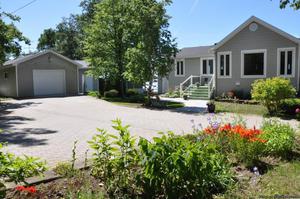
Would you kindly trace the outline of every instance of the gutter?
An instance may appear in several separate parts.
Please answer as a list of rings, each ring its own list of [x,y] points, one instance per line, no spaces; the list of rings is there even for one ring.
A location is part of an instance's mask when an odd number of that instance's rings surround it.
[[[18,78],[18,64],[15,65],[16,80],[16,97],[19,98],[19,91]]]

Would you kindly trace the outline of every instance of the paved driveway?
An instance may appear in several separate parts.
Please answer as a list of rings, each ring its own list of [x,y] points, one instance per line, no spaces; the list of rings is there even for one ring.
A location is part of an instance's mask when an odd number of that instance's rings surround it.
[[[4,129],[4,133],[0,134],[0,141],[7,141],[9,144],[6,149],[18,155],[24,154],[36,156],[46,160],[50,166],[54,166],[58,162],[70,159],[72,146],[74,141],[78,139],[77,155],[83,161],[85,151],[88,147],[87,142],[96,132],[96,127],[111,130],[111,121],[119,117],[126,124],[131,125],[131,131],[134,136],[141,136],[150,139],[159,131],[166,131],[171,130],[178,134],[192,131],[192,120],[197,125],[201,123],[204,127],[208,124],[207,119],[208,115],[204,114],[183,113],[174,111],[170,111],[150,110],[141,108],[137,109],[118,106],[104,101],[85,96],[78,97],[52,98],[21,100],[18,101],[14,100],[8,102],[8,104],[0,109],[0,128]],[[262,119],[254,116],[247,116],[248,124],[258,126]],[[291,122],[296,126],[296,121]]]

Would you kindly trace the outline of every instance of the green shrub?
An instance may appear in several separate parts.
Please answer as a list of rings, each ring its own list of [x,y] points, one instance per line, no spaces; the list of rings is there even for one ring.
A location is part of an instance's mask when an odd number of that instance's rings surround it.
[[[93,174],[97,177],[102,178],[105,184],[105,187],[110,196],[114,197],[131,198],[136,195],[138,190],[135,179],[135,167],[137,164],[136,162],[138,157],[137,152],[135,148],[135,140],[130,134],[129,129],[128,131],[129,126],[122,126],[121,120],[115,120],[113,128],[117,131],[117,136],[108,133],[104,130],[98,129],[99,134],[93,137],[93,138],[89,143],[91,148],[94,149],[93,158]]]
[[[293,98],[289,99],[286,99],[281,102],[280,107],[280,111],[288,115],[296,115],[296,109],[299,108],[300,108],[300,99],[298,98]]]
[[[180,97],[180,93],[179,89],[174,89],[176,90],[169,90],[166,94],[165,92],[164,97],[173,98],[179,98]]]
[[[63,163],[58,163],[53,170],[56,174],[64,177],[70,177],[74,176],[75,172],[76,171],[72,168],[72,164],[68,162],[61,162]]]
[[[268,140],[266,144],[265,153],[268,155],[272,155],[287,156],[293,149],[295,145],[295,131],[290,125],[281,123],[277,120],[267,120],[263,122],[262,129],[264,132],[261,137],[262,138]]]
[[[296,89],[292,86],[290,80],[278,77],[273,77],[275,78],[269,78],[265,80],[261,79],[255,81],[252,85],[252,89],[251,94],[253,99],[259,101],[265,106],[266,106],[270,114],[277,113],[280,104],[284,99],[294,97],[296,93]]]
[[[107,98],[113,98],[118,97],[119,93],[117,90],[114,89],[104,92],[104,97]]]
[[[150,198],[157,198],[160,196],[164,196],[164,198],[211,198],[212,194],[219,193],[227,189],[232,181],[232,176],[226,158],[216,150],[216,146],[212,143],[194,142],[194,143],[183,137],[176,136],[172,133],[168,133],[167,135],[163,134],[161,138],[154,138],[152,143],[145,139],[140,139],[139,145],[140,149],[140,156],[141,160],[140,165],[142,170],[141,177],[145,194]]]
[[[0,198],[4,198],[6,190],[5,191],[4,179],[10,181],[11,181],[17,184],[19,183],[23,183],[27,184],[26,180],[27,178],[35,176],[40,175],[46,170],[45,163],[46,162],[42,162],[37,158],[27,156],[21,157],[17,157],[14,155],[10,153],[4,152],[2,151],[3,147],[3,143],[0,143]]]
[[[139,89],[128,89],[127,92],[127,96],[130,96],[128,97],[138,95],[140,94],[138,90]]]
[[[141,94],[137,94],[139,95],[134,95],[130,96],[127,98],[128,102],[133,103],[144,103],[145,101],[145,95]]]
[[[95,97],[100,99],[101,97],[101,93],[100,95],[99,91],[89,91],[87,95],[93,97]]]

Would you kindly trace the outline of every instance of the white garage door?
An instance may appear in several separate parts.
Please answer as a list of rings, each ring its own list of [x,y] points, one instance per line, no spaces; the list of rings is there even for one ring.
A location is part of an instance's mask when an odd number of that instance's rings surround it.
[[[65,95],[65,70],[33,70],[33,77],[34,95],[37,96]]]

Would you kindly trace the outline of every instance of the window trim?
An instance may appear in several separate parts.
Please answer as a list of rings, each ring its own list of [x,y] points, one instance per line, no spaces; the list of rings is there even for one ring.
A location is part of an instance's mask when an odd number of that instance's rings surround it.
[[[223,79],[232,78],[232,51],[225,51],[223,52],[218,52],[217,55],[218,63],[216,69],[217,67],[217,75],[219,79]],[[224,55],[226,58],[226,55],[229,55],[230,59],[229,57],[229,76],[227,76],[225,70],[224,71],[224,75],[221,75],[220,72],[220,66],[221,58],[220,60],[221,55]]]
[[[175,62],[175,77],[184,77],[185,75],[185,59],[177,59]],[[183,74],[179,74],[178,76],[177,72],[177,62],[181,62],[182,60],[183,64]]]
[[[241,53],[241,78],[266,78],[267,70],[267,49],[254,49],[252,50],[242,50]],[[244,60],[245,62],[244,57],[245,59],[244,55],[247,54],[254,54],[257,53],[263,53],[264,55],[264,70],[263,68],[264,74],[262,75],[244,75]]]
[[[203,57],[201,58],[200,59],[200,74],[202,75],[209,76],[213,76],[215,73],[215,58],[213,57]],[[203,74],[203,60],[208,60],[206,61],[211,60],[213,60],[213,73],[212,74],[208,73],[209,74]],[[208,70],[210,68],[207,68],[207,72]]]
[[[277,76],[290,78],[294,78],[295,77],[296,63],[296,48],[294,47],[287,47],[285,48],[277,48]],[[292,57],[293,55],[292,64],[292,74],[290,75],[286,74],[287,72],[287,70],[285,70],[285,74],[283,75],[280,74],[280,68],[281,62],[280,64],[281,59],[280,61],[281,55],[280,57],[281,52],[286,52],[288,51],[292,51]],[[287,64],[287,60],[288,60],[286,56],[285,64]],[[287,65],[285,65],[285,69],[287,69]]]

